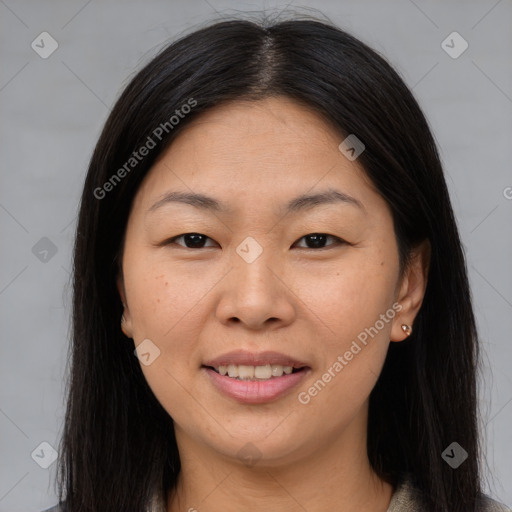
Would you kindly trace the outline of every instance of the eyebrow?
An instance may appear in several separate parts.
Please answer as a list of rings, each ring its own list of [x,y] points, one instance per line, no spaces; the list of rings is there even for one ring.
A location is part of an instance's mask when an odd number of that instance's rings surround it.
[[[307,211],[321,205],[342,203],[354,206],[365,212],[367,212],[363,204],[357,199],[343,192],[331,188],[323,192],[312,194],[303,194],[291,200],[282,208],[276,213],[280,214],[297,213],[303,211]],[[155,203],[148,209],[147,213],[152,212],[167,204],[174,203],[188,204],[202,210],[215,212],[217,213],[232,214],[233,210],[226,205],[214,198],[203,194],[190,192],[170,191]]]

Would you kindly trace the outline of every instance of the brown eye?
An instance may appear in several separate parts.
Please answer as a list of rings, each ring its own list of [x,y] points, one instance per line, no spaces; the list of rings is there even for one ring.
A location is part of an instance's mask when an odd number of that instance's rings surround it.
[[[185,248],[195,249],[204,248],[206,240],[212,240],[205,235],[198,233],[187,233],[174,237],[170,239],[166,242],[166,245],[170,244],[175,243],[176,240],[183,239]],[[180,243],[176,245],[184,245]]]
[[[304,240],[306,243],[306,247],[299,247],[306,249],[326,249],[332,246],[334,247],[348,243],[336,236],[323,233],[313,233],[306,235],[299,240]],[[213,246],[214,245],[206,246],[205,244],[207,240],[213,240],[202,233],[185,233],[172,238],[166,241],[163,245],[167,245],[176,244],[189,249],[199,249]],[[328,239],[334,240],[334,243],[326,244]],[[182,242],[178,243],[178,242],[176,242],[182,238]]]
[[[338,237],[332,235],[321,233],[312,233],[305,236],[298,240],[305,240],[307,245],[306,249],[321,249],[328,248],[331,246],[337,246],[341,244],[345,244],[346,242]],[[326,240],[329,238],[334,239],[336,243],[325,246]]]

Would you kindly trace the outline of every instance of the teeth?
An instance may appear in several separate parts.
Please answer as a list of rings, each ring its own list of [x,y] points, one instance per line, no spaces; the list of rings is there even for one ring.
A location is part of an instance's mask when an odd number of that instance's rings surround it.
[[[272,376],[277,377],[281,376],[283,373],[283,366],[281,365],[271,365],[271,370]]]
[[[258,366],[254,367],[254,376],[259,379],[270,379],[272,376],[272,370],[271,365],[266,365],[264,366]]]
[[[254,378],[254,372],[255,368],[256,367],[252,366],[239,365],[238,368],[238,378],[242,380],[246,380]]]
[[[222,365],[215,368],[219,374],[224,376],[227,375],[232,378],[237,378],[240,380],[267,380],[273,377],[280,377],[284,374],[291,374],[293,370],[293,366],[272,365],[268,364],[266,365],[255,366],[245,365]]]

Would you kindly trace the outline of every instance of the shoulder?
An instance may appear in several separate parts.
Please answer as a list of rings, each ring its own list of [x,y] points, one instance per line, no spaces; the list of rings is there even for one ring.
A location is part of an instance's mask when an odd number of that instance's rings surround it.
[[[486,496],[483,496],[481,502],[481,512],[512,512],[512,509]]]
[[[423,512],[420,507],[420,495],[418,490],[413,486],[408,478],[403,478],[396,487],[395,492],[393,493],[391,501],[386,512]]]
[[[67,510],[65,502],[63,502],[43,511],[41,512],[66,512]]]
[[[421,507],[420,493],[411,483],[409,479],[404,478],[397,486],[390,503],[387,512],[426,512]],[[478,510],[480,512],[512,512],[512,509],[486,496],[482,496]]]

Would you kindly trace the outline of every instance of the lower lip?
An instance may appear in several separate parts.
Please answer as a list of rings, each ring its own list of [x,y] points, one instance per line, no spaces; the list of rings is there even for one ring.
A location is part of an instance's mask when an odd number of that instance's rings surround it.
[[[220,391],[226,395],[242,403],[255,404],[260,404],[276,400],[290,391],[309,373],[310,369],[306,368],[295,373],[289,374],[284,374],[280,377],[276,377],[266,380],[262,380],[244,381],[221,375],[212,369],[207,367],[203,367],[214,386]]]

